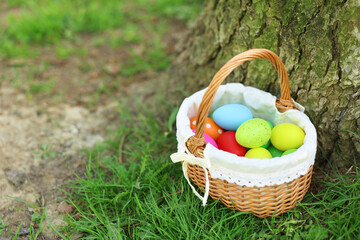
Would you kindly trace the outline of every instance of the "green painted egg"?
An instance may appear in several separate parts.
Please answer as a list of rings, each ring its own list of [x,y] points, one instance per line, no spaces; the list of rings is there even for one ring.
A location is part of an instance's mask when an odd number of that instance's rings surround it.
[[[271,141],[272,145],[276,147],[278,149],[284,151],[291,149],[296,149],[300,147],[303,143],[305,135],[304,131],[298,126],[294,124],[288,123],[283,123],[276,125],[273,129],[271,135]]]
[[[271,136],[271,128],[269,124],[264,120],[259,118],[255,118],[246,121],[242,124],[239,127],[236,132],[235,136],[238,143],[243,146],[249,148],[257,148],[267,143],[269,140]]]
[[[280,150],[271,145],[271,147],[270,145],[267,149],[271,154],[273,158],[276,157],[281,157],[283,153],[284,152]]]
[[[265,144],[259,147],[266,148],[266,149],[271,145],[271,141],[269,139],[268,142]]]
[[[261,159],[268,158],[272,158],[272,156],[268,150],[264,148],[252,148],[254,149],[250,149],[245,155],[245,157],[250,158],[256,158]]]
[[[296,151],[298,149],[288,149],[290,150],[285,150],[287,151],[283,152],[282,156],[287,155]]]
[[[270,121],[266,120],[266,121],[270,126],[272,130],[274,127],[272,123]]]

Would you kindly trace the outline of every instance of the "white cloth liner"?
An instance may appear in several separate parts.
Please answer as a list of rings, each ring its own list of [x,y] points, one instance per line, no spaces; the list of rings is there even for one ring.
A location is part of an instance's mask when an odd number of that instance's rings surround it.
[[[292,181],[302,175],[306,174],[310,167],[314,162],[317,146],[317,136],[315,128],[308,117],[303,113],[304,108],[295,102],[295,104],[298,110],[289,110],[280,114],[275,105],[276,97],[271,94],[255,88],[245,86],[239,83],[230,83],[225,85],[221,85],[216,93],[210,112],[223,105],[233,103],[237,103],[245,105],[251,110],[255,118],[261,118],[269,121],[276,125],[280,123],[287,122],[295,124],[302,128],[305,132],[304,144],[295,152],[285,156],[268,159],[251,159],[243,157],[239,157],[234,154],[217,149],[210,144],[207,144],[204,153],[204,159],[196,157],[188,151],[185,144],[189,137],[195,135],[190,128],[190,119],[196,115],[206,88],[185,99],[181,105],[176,120],[178,148],[178,152],[171,155],[172,162],[184,161],[183,167],[184,175],[188,181],[196,195],[206,204],[209,189],[206,189],[204,198],[198,194],[188,179],[187,170],[187,163],[196,164],[203,167],[207,176],[206,167],[213,178],[217,178],[248,187],[261,187],[281,184]],[[210,183],[206,179],[206,187]]]

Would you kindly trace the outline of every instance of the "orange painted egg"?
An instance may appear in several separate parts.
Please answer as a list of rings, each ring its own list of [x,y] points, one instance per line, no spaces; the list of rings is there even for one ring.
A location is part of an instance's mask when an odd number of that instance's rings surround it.
[[[207,118],[206,121],[205,129],[205,133],[209,135],[210,137],[216,141],[223,132],[224,132],[223,129],[218,126],[215,122],[215,121],[210,118]],[[193,117],[190,121],[190,128],[195,130],[197,122],[197,117]]]

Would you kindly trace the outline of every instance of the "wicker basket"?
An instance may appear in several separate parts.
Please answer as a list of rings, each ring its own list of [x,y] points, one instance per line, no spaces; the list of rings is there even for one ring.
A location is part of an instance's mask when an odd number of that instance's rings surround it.
[[[234,209],[245,212],[250,212],[261,218],[274,215],[275,216],[288,211],[295,207],[296,203],[302,200],[308,189],[311,181],[312,171],[312,164],[307,173],[298,177],[290,182],[286,182],[280,185],[275,185],[259,187],[248,187],[216,178],[212,178],[209,171],[208,179],[209,187],[209,195],[214,199],[218,199],[228,207]],[[265,49],[252,49],[236,56],[230,60],[216,73],[204,95],[198,110],[196,130],[196,134],[187,140],[186,145],[188,149],[196,158],[204,158],[204,149],[206,145],[204,138],[205,123],[216,92],[219,87],[226,77],[236,68],[247,61],[259,58],[263,58],[269,60],[273,65],[278,73],[280,79],[281,95],[280,99],[276,99],[276,106],[279,112],[284,112],[290,109],[296,109],[295,105],[290,96],[290,92],[288,76],[283,63],[275,53]],[[187,168],[187,174],[193,182],[202,190],[206,188],[206,179],[205,168],[199,166],[194,164],[189,164]]]

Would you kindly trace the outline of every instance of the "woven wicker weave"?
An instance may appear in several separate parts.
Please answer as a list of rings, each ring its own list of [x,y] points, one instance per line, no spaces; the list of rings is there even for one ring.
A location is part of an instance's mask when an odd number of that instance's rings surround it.
[[[244,212],[251,212],[255,215],[261,218],[274,215],[275,216],[288,211],[295,207],[296,203],[302,200],[310,185],[312,173],[312,166],[307,173],[288,183],[263,187],[249,187],[243,186],[233,183],[229,183],[225,180],[221,180],[217,178],[212,178],[209,172],[209,177],[210,191],[209,195],[215,200],[220,198],[221,202],[231,209],[235,209]],[[191,180],[201,189],[205,189],[205,174],[203,168],[196,165],[189,164],[188,169],[188,174]]]
[[[232,183],[216,178],[209,176],[210,188],[209,195],[214,199],[220,199],[227,207],[245,212],[251,212],[255,215],[261,218],[273,215],[276,216],[289,210],[295,207],[296,203],[302,200],[310,185],[312,173],[312,165],[307,173],[290,182],[279,185],[274,185],[262,187],[248,187],[244,185]],[[216,73],[202,99],[198,112],[196,130],[195,135],[188,139],[186,143],[188,150],[197,157],[204,158],[203,151],[206,145],[204,138],[204,132],[206,119],[217,89],[229,74],[237,67],[247,61],[259,58],[263,58],[269,60],[274,66],[279,75],[281,90],[281,97],[276,102],[276,106],[280,112],[296,108],[290,96],[290,90],[288,76],[284,65],[278,56],[274,53],[266,49],[252,49],[236,56],[230,60]],[[205,186],[205,174],[203,168],[196,165],[189,164],[188,169],[188,174],[191,180],[202,190]]]

